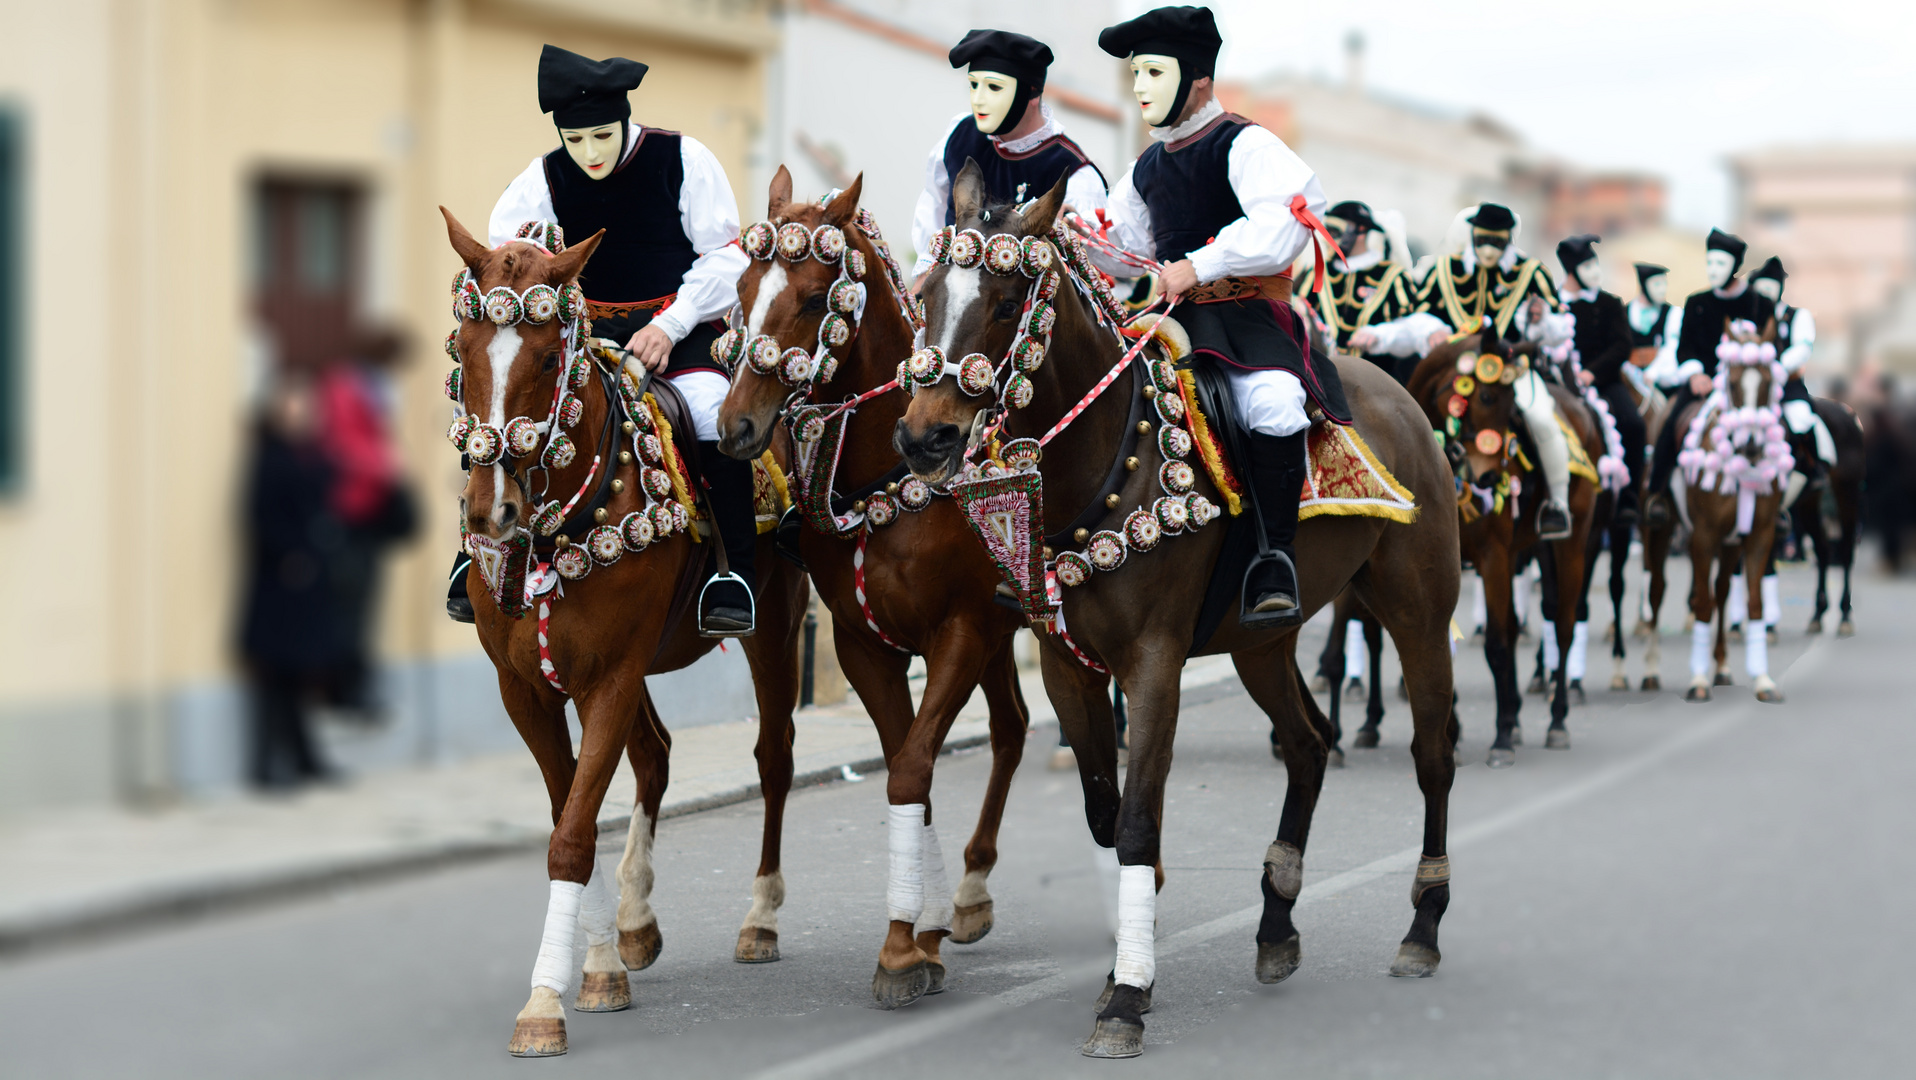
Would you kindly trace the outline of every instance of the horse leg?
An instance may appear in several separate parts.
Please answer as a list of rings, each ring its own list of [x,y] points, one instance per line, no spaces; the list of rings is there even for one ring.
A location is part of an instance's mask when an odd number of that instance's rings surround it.
[[[1750,676],[1757,701],[1768,703],[1781,703],[1784,699],[1768,671],[1768,628],[1780,613],[1780,599],[1767,595],[1780,590],[1766,587],[1773,579],[1768,574],[1774,535],[1774,529],[1759,529],[1744,542],[1744,580],[1747,590],[1748,631],[1745,636],[1746,672]]]
[[[1612,691],[1627,691],[1630,687],[1626,662],[1627,657],[1622,624],[1628,557],[1634,533],[1633,529],[1627,526],[1615,526],[1610,530],[1609,565],[1608,584],[1613,613],[1611,651],[1613,662],[1613,675],[1610,686]]]
[[[1819,634],[1823,632],[1823,619],[1829,607],[1827,580],[1828,571],[1832,558],[1831,544],[1824,532],[1820,510],[1820,499],[1816,500],[1817,506],[1806,505],[1800,498],[1796,512],[1801,515],[1801,529],[1809,536],[1815,558],[1817,583],[1812,618],[1806,628],[1806,634]]]
[[[954,897],[951,942],[968,945],[984,938],[993,927],[993,902],[985,883],[997,859],[997,838],[1012,777],[1021,759],[1028,725],[1027,713],[1020,689],[1011,638],[1007,636],[998,651],[987,662],[982,684],[989,708],[989,726],[993,762],[978,823],[964,854],[966,870]]]
[[[570,980],[573,938],[582,889],[568,891],[561,897],[561,882],[554,881],[529,999],[515,1020],[515,1028],[508,1050],[516,1056],[552,1056],[566,1053],[565,1013],[560,997]],[[498,673],[502,702],[541,772],[555,825],[559,820],[575,778],[576,766],[564,710],[564,699],[542,687],[528,685],[502,668]],[[558,932],[563,934],[563,947],[548,944]]]
[[[761,858],[754,877],[751,904],[737,937],[734,960],[741,963],[765,963],[779,960],[777,913],[787,895],[780,865],[784,808],[792,785],[795,729],[792,715],[798,699],[800,675],[793,646],[809,597],[809,589],[802,584],[795,588],[762,590],[759,605],[761,632],[744,641],[744,650],[752,672],[759,715],[759,730],[754,755],[758,769],[765,813],[762,831]]]
[[[938,948],[951,929],[952,903],[940,842],[932,820],[930,796],[935,762],[953,720],[980,680],[988,657],[986,639],[968,624],[949,624],[927,648],[928,669],[923,699],[903,745],[889,762],[887,789],[890,855],[887,900],[889,926],[872,982],[873,998],[885,1009],[895,1009],[942,990],[945,972]]]
[[[1714,656],[1714,686],[1734,685],[1728,670],[1729,614],[1728,600],[1737,575],[1736,571],[1740,562],[1741,551],[1732,552],[1726,551],[1718,565],[1718,579],[1716,585],[1716,605],[1719,623],[1716,633]]]
[[[662,937],[649,899],[654,883],[652,857],[659,807],[669,779],[670,735],[661,723],[649,693],[642,693],[638,712],[627,742],[627,756],[636,776],[637,795],[623,855],[616,870],[619,886],[617,921],[619,957],[627,970],[643,970],[655,962],[662,948]]]
[[[1256,937],[1257,948],[1255,976],[1260,983],[1278,983],[1295,972],[1301,960],[1300,937],[1290,917],[1302,886],[1303,857],[1314,808],[1320,794],[1329,754],[1302,706],[1289,648],[1266,649],[1253,653],[1233,653],[1233,662],[1252,700],[1270,717],[1284,747],[1288,783],[1276,839],[1265,852],[1260,883],[1264,907]]]
[[[1858,534],[1860,494],[1857,481],[1848,478],[1840,483],[1833,479],[1841,538],[1837,547],[1836,557],[1841,567],[1843,578],[1843,588],[1839,608],[1841,617],[1837,633],[1838,638],[1852,637],[1855,631],[1852,618],[1851,597],[1851,574]]]
[[[1338,629],[1333,631],[1324,656],[1324,669],[1330,689],[1327,701],[1327,714],[1334,736],[1331,745],[1335,746],[1341,743],[1342,728],[1341,718],[1345,681],[1349,677],[1348,660],[1348,651],[1345,646],[1348,630]],[[1281,758],[1282,743],[1273,728],[1274,748]],[[1349,622],[1342,620],[1333,620],[1338,628],[1347,627]]]
[[[1118,786],[1117,741],[1110,691],[1112,680],[1108,673],[1089,669],[1051,635],[1041,635],[1040,665],[1046,692],[1056,711],[1061,729],[1076,751],[1087,825],[1095,844],[1102,849],[1114,848],[1121,793]]]
[[[1383,633],[1381,624],[1375,616],[1367,613],[1363,620],[1363,630],[1369,654],[1369,670],[1370,682],[1365,723],[1353,743],[1358,747],[1374,747],[1378,745],[1380,723],[1384,715],[1382,676]]]
[[[1518,686],[1516,657],[1513,648],[1516,636],[1516,617],[1511,596],[1508,550],[1493,540],[1486,542],[1478,564],[1486,595],[1485,656],[1493,677],[1497,702],[1496,734],[1487,755],[1487,763],[1493,768],[1506,767],[1515,763],[1514,750],[1522,699]]]
[[[1685,694],[1685,701],[1708,702],[1711,696],[1710,646],[1711,642],[1710,624],[1716,614],[1716,600],[1711,581],[1713,564],[1719,538],[1713,534],[1716,523],[1703,521],[1700,514],[1691,535],[1692,588],[1689,609],[1691,620],[1691,683]]]
[[[1570,749],[1570,740],[1565,721],[1569,710],[1568,693],[1568,663],[1577,630],[1581,594],[1584,583],[1584,566],[1583,537],[1575,536],[1545,545],[1547,556],[1541,564],[1545,572],[1554,575],[1556,601],[1554,614],[1556,661],[1555,679],[1551,687],[1551,723],[1546,734],[1546,749]]]
[[[1339,597],[1333,601],[1331,624],[1324,648],[1320,655],[1311,687],[1312,692],[1341,692],[1342,683],[1330,678],[1333,655],[1340,655],[1345,646],[1345,628],[1351,616],[1339,603],[1345,594],[1340,592]]]

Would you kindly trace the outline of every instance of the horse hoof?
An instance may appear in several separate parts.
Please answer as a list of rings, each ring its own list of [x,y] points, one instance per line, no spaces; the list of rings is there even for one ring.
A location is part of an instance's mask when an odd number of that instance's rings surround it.
[[[1493,748],[1488,751],[1486,763],[1490,768],[1497,769],[1510,767],[1515,764],[1516,756],[1513,749]]]
[[[1559,728],[1547,729],[1545,749],[1550,750],[1569,750],[1571,743],[1567,729]]]
[[[1380,739],[1378,729],[1367,726],[1359,730],[1353,739],[1353,747],[1359,749],[1370,749],[1379,747]]]
[[[1092,1036],[1081,1046],[1081,1055],[1093,1058],[1128,1058],[1140,1056],[1143,1051],[1143,1024],[1134,1021],[1114,1018],[1096,1020]]]
[[[1686,692],[1684,698],[1685,702],[1702,703],[1711,701],[1711,690],[1707,684],[1692,685]]]
[[[1823,633],[1824,629],[1821,618],[1811,619],[1804,632],[1808,635],[1814,635]]]
[[[644,970],[656,961],[662,949],[662,937],[656,921],[634,930],[619,930],[617,947],[619,954],[628,970]]]
[[[1255,973],[1257,981],[1263,984],[1273,984],[1283,981],[1297,970],[1301,961],[1300,935],[1294,934],[1283,942],[1272,944],[1258,943]]]
[[[1347,703],[1362,703],[1368,698],[1364,683],[1359,679],[1353,678],[1348,681],[1344,691],[1344,698]]]
[[[1733,625],[1728,632],[1728,639],[1730,643],[1743,643],[1745,639],[1744,631],[1740,625]]]
[[[1630,682],[1627,676],[1620,674],[1615,674],[1611,681],[1610,688],[1613,692],[1618,691],[1628,691],[1631,686]]]
[[[1346,767],[1345,755],[1341,748],[1333,747],[1328,751],[1327,762],[1327,768],[1340,769]]]
[[[1580,680],[1571,680],[1567,689],[1567,696],[1573,700],[1576,705],[1587,705],[1587,695]]]
[[[1311,678],[1310,689],[1313,694],[1327,693],[1330,688],[1329,680],[1324,674],[1320,673]]]
[[[775,962],[780,959],[777,931],[758,927],[746,927],[741,929],[735,950],[735,962],[753,964]]]
[[[945,983],[947,970],[941,961],[927,961],[927,970],[929,978],[925,995],[929,996],[942,993],[945,988]]]
[[[969,944],[977,942],[987,936],[994,927],[993,901],[988,899],[978,904],[955,906],[949,940],[956,944]]]
[[[1855,632],[1855,627],[1852,621],[1846,619],[1839,623],[1836,637],[1841,638],[1849,638],[1854,636]]]
[[[1390,976],[1405,978],[1427,978],[1435,974],[1441,959],[1439,951],[1433,947],[1411,942],[1403,942],[1389,971]]]
[[[1757,691],[1755,695],[1757,701],[1764,703],[1777,704],[1784,703],[1785,699],[1779,690],[1772,688]]]
[[[1644,691],[1661,691],[1661,686],[1660,677],[1656,675],[1646,675],[1642,680],[1640,688]]]
[[[1780,640],[1777,630],[1773,627],[1766,628],[1766,643],[1773,646],[1779,644]]]
[[[1094,1006],[1094,1013],[1101,1014],[1107,1006],[1116,988],[1114,974],[1108,974],[1106,986]],[[1152,995],[1153,987],[1144,988],[1141,994],[1142,1004],[1140,1011],[1140,1015],[1149,1013],[1152,1008]]]
[[[616,1012],[630,1008],[632,1001],[629,981],[625,971],[585,972],[580,990],[574,1004],[576,1010],[584,1012]]]
[[[1727,671],[1720,671],[1716,673],[1713,682],[1714,686],[1726,687],[1735,685],[1731,676]]]
[[[900,971],[889,971],[880,964],[876,969],[872,984],[873,998],[881,1008],[889,1010],[900,1008],[913,1003],[928,992],[930,984],[929,961],[920,961]]]
[[[564,1055],[568,1050],[564,1018],[530,1017],[517,1020],[508,1049],[509,1054],[519,1057],[543,1057]]]
[[[1511,730],[1509,742],[1512,748],[1521,747],[1524,743],[1521,726],[1513,724]]]
[[[1545,692],[1545,683],[1541,675],[1535,675],[1526,686],[1526,693],[1540,695]]]

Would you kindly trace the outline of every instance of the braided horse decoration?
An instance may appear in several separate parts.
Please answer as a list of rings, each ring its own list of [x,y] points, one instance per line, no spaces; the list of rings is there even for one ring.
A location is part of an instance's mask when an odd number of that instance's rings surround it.
[[[549,1056],[567,1051],[563,994],[574,977],[574,931],[582,926],[589,946],[575,1009],[616,1012],[632,1003],[627,971],[650,966],[663,943],[650,902],[652,841],[668,774],[669,737],[646,692],[644,675],[683,668],[714,647],[687,615],[708,550],[690,536],[687,479],[661,399],[674,395],[663,385],[649,393],[605,350],[589,353],[583,295],[575,282],[603,233],[566,248],[554,225],[528,222],[516,240],[488,249],[442,207],[452,246],[466,266],[455,282],[455,312],[461,323],[447,345],[457,364],[446,386],[460,410],[449,435],[471,464],[461,502],[462,530],[474,560],[471,585],[479,639],[497,669],[503,703],[545,778],[555,827],[548,847],[549,905],[528,1003],[518,1016],[509,1049],[516,1056]],[[785,895],[779,860],[783,805],[792,781],[792,714],[799,688],[795,649],[808,593],[803,575],[765,553],[757,635],[742,642],[754,676],[760,719],[756,753],[766,809],[761,858],[735,958],[745,963],[777,959],[777,910]],[[597,817],[622,750],[636,772],[637,797],[614,889],[596,863]],[[582,733],[576,761],[564,707],[575,703]]]
[[[1782,421],[1781,396],[1785,376],[1771,339],[1775,330],[1740,321],[1728,324],[1717,348],[1718,363],[1712,392],[1671,421],[1679,424],[1681,489],[1678,501],[1691,528],[1690,551],[1693,572],[1691,682],[1684,699],[1695,702],[1710,701],[1712,685],[1732,685],[1727,668],[1727,617],[1721,618],[1735,570],[1743,568],[1751,630],[1746,636],[1746,665],[1758,702],[1781,703],[1784,697],[1768,673],[1767,640],[1759,625],[1766,618],[1761,589],[1793,460]]]
[[[958,231],[943,242],[923,289],[930,332],[906,370],[916,389],[895,440],[915,473],[929,483],[959,482],[954,494],[1040,626],[1046,687],[1077,755],[1094,842],[1117,850],[1120,884],[1117,960],[1085,1054],[1103,1058],[1143,1052],[1143,1018],[1155,986],[1155,893],[1161,882],[1160,832],[1179,705],[1179,674],[1188,653],[1230,653],[1249,693],[1274,722],[1289,779],[1276,841],[1265,851],[1255,973],[1260,982],[1278,982],[1296,971],[1301,954],[1291,912],[1302,886],[1303,855],[1328,756],[1327,728],[1295,667],[1296,630],[1247,631],[1231,617],[1196,641],[1207,588],[1233,530],[1207,526],[1229,500],[1207,472],[1182,460],[1192,446],[1180,376],[1168,358],[1145,359],[1118,334],[1108,296],[1087,273],[1076,235],[1056,227],[1064,184],[1024,207],[986,202],[976,164],[967,164],[953,183]],[[1383,516],[1308,516],[1296,536],[1306,617],[1352,581],[1404,653],[1415,728],[1412,751],[1425,801],[1423,856],[1410,894],[1416,915],[1391,971],[1408,977],[1433,974],[1438,964],[1437,927],[1449,897],[1445,812],[1454,769],[1448,624],[1458,592],[1456,515],[1412,511],[1403,525]],[[1418,507],[1448,508],[1451,483],[1422,413],[1389,376],[1363,359],[1335,360],[1375,469],[1390,472]],[[1115,675],[1128,700],[1132,744],[1121,788],[1107,687]],[[996,446],[1000,452],[978,467],[966,459]],[[1065,523],[1062,536],[1045,537],[1047,523]]]

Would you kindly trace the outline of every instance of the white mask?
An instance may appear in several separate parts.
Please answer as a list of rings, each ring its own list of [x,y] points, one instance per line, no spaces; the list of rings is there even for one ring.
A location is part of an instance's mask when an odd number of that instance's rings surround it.
[[[1143,121],[1150,125],[1159,126],[1166,121],[1181,84],[1181,71],[1179,61],[1174,57],[1152,54],[1133,55],[1129,61],[1134,77],[1133,92],[1141,107]]]
[[[1596,289],[1600,287],[1602,280],[1602,274],[1600,262],[1595,259],[1590,259],[1577,267],[1576,275],[1577,279],[1585,289]]]
[[[1752,285],[1758,294],[1773,302],[1779,301],[1782,291],[1781,283],[1772,278],[1757,278]]]
[[[1011,76],[989,71],[972,71],[968,74],[972,115],[979,131],[986,134],[1000,133],[1006,119],[1016,101],[1018,90],[1017,80]]]
[[[1736,259],[1727,251],[1713,249],[1706,252],[1706,277],[1711,289],[1723,289],[1729,282],[1735,269]]]
[[[1505,249],[1490,245],[1479,245],[1475,249],[1477,263],[1481,267],[1492,267],[1497,266],[1503,256]]]
[[[1666,301],[1668,290],[1668,279],[1666,275],[1659,274],[1648,279],[1644,284],[1644,291],[1647,298],[1652,304],[1661,305]]]
[[[562,144],[575,162],[588,177],[597,180],[611,175],[623,146],[623,133],[627,124],[623,121],[586,128],[560,128]]]

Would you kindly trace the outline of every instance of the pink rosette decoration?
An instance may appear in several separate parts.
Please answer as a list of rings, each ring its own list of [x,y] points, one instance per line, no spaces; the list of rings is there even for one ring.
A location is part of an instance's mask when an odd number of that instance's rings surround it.
[[[984,236],[976,229],[965,229],[954,234],[950,247],[949,256],[951,264],[966,269],[975,268],[980,265],[984,255]]]
[[[663,448],[661,439],[656,433],[648,432],[641,435],[637,441],[641,459],[649,466],[657,466],[661,464],[663,457]]]
[[[1138,551],[1149,551],[1156,547],[1162,535],[1162,527],[1155,514],[1150,509],[1138,508],[1130,513],[1125,520],[1125,535],[1131,548]]]
[[[523,313],[520,296],[508,287],[501,285],[484,293],[484,310],[487,319],[496,325],[504,326],[516,323],[521,319]]]
[[[820,340],[827,348],[842,348],[850,342],[853,332],[851,323],[845,316],[836,312],[829,312],[820,323]]]
[[[444,392],[449,399],[456,402],[461,401],[461,368],[456,367],[448,372],[444,382]]]
[[[574,394],[567,394],[561,403],[557,411],[558,418],[562,427],[567,428],[575,427],[582,421],[584,409],[583,400]]]
[[[559,501],[553,500],[540,505],[528,520],[529,526],[540,536],[552,536],[563,522],[563,506]]]
[[[1085,554],[1093,567],[1100,571],[1109,572],[1114,571],[1123,565],[1127,554],[1124,538],[1117,532],[1109,530],[1102,530],[1093,534],[1088,542]]]
[[[1159,472],[1160,484],[1169,495],[1180,495],[1190,492],[1195,483],[1195,472],[1189,464],[1181,460],[1173,460],[1162,463]]]
[[[781,355],[778,343],[772,336],[762,334],[752,340],[747,353],[747,357],[750,368],[759,375],[772,376],[777,372]]]
[[[798,386],[807,382],[813,373],[814,363],[810,352],[802,348],[795,347],[785,351],[782,355],[779,368],[779,379],[788,386]]]
[[[498,461],[504,445],[503,435],[499,428],[486,424],[478,424],[470,432],[465,441],[464,450],[474,465],[486,466],[494,464]]]
[[[768,222],[758,222],[748,227],[741,236],[741,246],[753,259],[764,260],[769,259],[772,255],[776,240],[776,234],[773,226]]]
[[[670,475],[665,470],[656,468],[646,468],[641,470],[641,480],[644,490],[655,499],[663,500],[671,496],[673,488]]]
[[[1190,509],[1185,498],[1180,497],[1164,496],[1154,501],[1152,508],[1164,533],[1174,535],[1182,532],[1189,526],[1191,518]]]
[[[470,415],[462,415],[455,418],[451,423],[446,433],[447,440],[463,452],[468,437],[477,425],[477,421]]]
[[[1022,373],[1013,373],[1007,380],[1004,393],[1005,404],[1014,409],[1022,409],[1028,407],[1035,395],[1035,385],[1029,377]]]
[[[1054,252],[1052,246],[1041,237],[1029,236],[1019,241],[1021,263],[1025,276],[1040,280],[1054,266]]]

